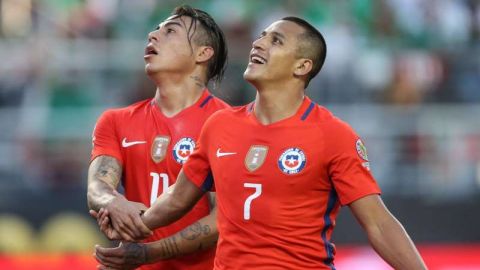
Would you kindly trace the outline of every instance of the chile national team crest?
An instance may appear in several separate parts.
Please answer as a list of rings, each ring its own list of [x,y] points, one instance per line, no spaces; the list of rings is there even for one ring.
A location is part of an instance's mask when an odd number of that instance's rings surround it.
[[[184,164],[188,158],[189,156],[193,151],[195,147],[195,142],[192,138],[187,137],[180,139],[174,146],[172,152],[173,150],[173,156],[176,161],[180,164]]]
[[[297,148],[290,148],[283,152],[278,161],[278,165],[282,172],[288,174],[296,174],[300,172],[305,166],[306,162],[306,158],[304,153],[301,149]]]

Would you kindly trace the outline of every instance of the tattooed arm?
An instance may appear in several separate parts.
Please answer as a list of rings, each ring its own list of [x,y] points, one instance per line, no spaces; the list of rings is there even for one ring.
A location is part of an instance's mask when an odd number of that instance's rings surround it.
[[[132,202],[129,201],[122,195],[115,191],[120,181],[122,173],[122,168],[119,162],[113,157],[101,155],[95,158],[90,164],[88,174],[88,185],[87,198],[89,207],[93,216],[102,208],[107,210],[113,227],[122,239],[130,241],[146,237],[152,233],[143,223],[139,214],[141,210],[145,210],[146,206],[140,203]],[[109,234],[105,234],[109,239],[117,238]]]
[[[141,265],[146,264],[153,263],[157,261],[172,258],[210,248],[216,245],[218,237],[218,232],[216,224],[216,208],[209,215],[192,224],[180,232],[167,238],[154,242],[144,244],[138,243],[125,242],[114,248],[104,248],[96,245],[95,254],[98,261],[101,265],[101,269],[129,269],[133,269]]]
[[[115,197],[114,189],[115,191],[117,189],[122,173],[122,168],[118,161],[114,158],[109,156],[98,156],[90,164],[88,172],[88,184],[87,199],[89,208],[98,212],[101,208],[105,208]]]

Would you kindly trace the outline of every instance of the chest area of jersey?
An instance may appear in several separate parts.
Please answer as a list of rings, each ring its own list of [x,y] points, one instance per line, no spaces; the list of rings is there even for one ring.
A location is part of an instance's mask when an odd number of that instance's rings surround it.
[[[126,160],[138,162],[144,162],[153,166],[162,166],[166,165],[175,167],[176,166],[180,167],[188,158],[195,148],[198,135],[201,127],[195,124],[190,125],[183,123],[165,123],[152,121],[144,125],[133,128],[127,128],[122,129],[120,138],[121,140],[122,154]]]
[[[255,132],[241,133],[228,131],[220,133],[209,147],[209,157],[215,177],[219,177],[226,182],[235,182],[237,178],[253,179],[277,186],[301,187],[305,185],[309,185],[313,182],[318,183],[320,179],[327,180],[326,165],[329,159],[323,155],[325,144],[321,135],[317,136],[311,134],[314,130],[305,129],[299,130],[286,129],[269,132]],[[324,181],[327,186],[329,181]]]

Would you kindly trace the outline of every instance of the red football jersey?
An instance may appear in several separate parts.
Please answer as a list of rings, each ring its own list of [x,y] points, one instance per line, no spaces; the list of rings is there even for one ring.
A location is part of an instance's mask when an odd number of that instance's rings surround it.
[[[213,189],[217,191],[218,223],[220,235],[215,262],[215,269],[334,269],[333,260],[336,249],[330,240],[339,208],[369,194],[380,194],[380,189],[370,172],[366,149],[357,134],[344,122],[335,117],[326,109],[306,98],[294,116],[266,126],[258,122],[252,110],[253,104],[235,109],[227,109],[214,114],[206,123],[202,130],[196,150],[183,167],[186,176],[198,186],[206,190]]]
[[[123,168],[122,182],[125,190],[125,195],[128,200],[141,202],[149,206],[171,185],[175,182],[180,169],[194,148],[201,128],[209,116],[216,111],[228,107],[226,103],[212,96],[206,89],[196,103],[170,118],[164,115],[152,99],[139,102],[124,108],[109,110],[103,113],[97,122],[93,136],[93,147],[91,161],[100,155],[107,155],[116,158],[121,164]],[[185,256],[141,267],[141,269],[212,269],[215,252],[215,247],[208,250]],[[150,242],[172,235],[201,218],[209,214],[209,207],[208,200],[205,195],[188,214],[178,221],[166,227],[155,230],[153,236],[145,241]]]

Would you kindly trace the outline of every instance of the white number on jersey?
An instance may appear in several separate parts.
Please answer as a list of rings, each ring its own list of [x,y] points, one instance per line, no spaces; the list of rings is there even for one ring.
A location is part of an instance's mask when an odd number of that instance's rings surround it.
[[[159,187],[160,177],[162,180],[162,184],[163,190],[162,194],[168,190],[169,184],[169,178],[167,174],[163,173],[158,174],[160,173],[151,172],[149,176],[152,176],[152,185],[150,201],[150,206],[152,206],[158,197],[158,193]]]
[[[251,205],[252,201],[261,195],[262,191],[262,186],[261,184],[249,183],[244,183],[244,187],[249,188],[255,188],[255,192],[251,195],[246,198],[244,205],[244,219],[246,220],[250,220]]]

